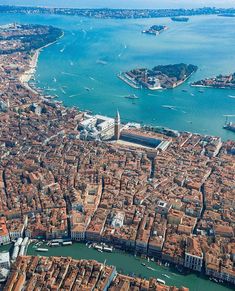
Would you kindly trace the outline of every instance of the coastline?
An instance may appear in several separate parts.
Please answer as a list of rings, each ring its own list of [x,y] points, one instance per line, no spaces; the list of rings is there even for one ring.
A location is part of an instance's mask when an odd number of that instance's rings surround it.
[[[194,87],[205,88],[220,89],[235,90],[235,86],[234,88],[228,87],[221,87],[215,86],[201,85],[192,84],[189,86]]]
[[[40,93],[35,89],[30,86],[29,82],[35,74],[37,65],[38,64],[38,60],[40,53],[43,49],[52,45],[55,43],[64,36],[64,31],[62,31],[62,33],[60,37],[54,41],[39,48],[35,50],[29,64],[29,69],[24,72],[18,78],[21,84],[27,89],[33,93],[37,95],[40,95]]]

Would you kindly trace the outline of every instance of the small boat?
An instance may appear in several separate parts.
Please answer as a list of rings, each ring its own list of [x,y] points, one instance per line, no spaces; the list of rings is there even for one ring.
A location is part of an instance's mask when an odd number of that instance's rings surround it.
[[[204,90],[198,90],[199,93],[204,93]]]
[[[102,253],[104,252],[100,249],[97,249],[97,251]]]
[[[134,94],[129,95],[125,96],[125,98],[130,99],[138,99],[139,97]]]
[[[37,248],[36,251],[43,252],[47,252],[49,250],[46,248]]]
[[[163,274],[161,275],[167,278],[169,278],[171,277],[166,274]]]
[[[229,98],[231,98],[235,99],[235,96],[233,95],[228,95]]]
[[[167,105],[163,105],[160,107],[166,108],[172,110],[176,110],[175,107],[176,106]]]
[[[188,90],[184,89],[182,89],[182,92],[188,92]]]
[[[89,92],[92,90],[88,87],[84,87],[85,90]]]
[[[154,271],[155,269],[149,266],[147,266],[147,269]]]
[[[146,266],[146,264],[145,263],[141,263],[142,266]]]

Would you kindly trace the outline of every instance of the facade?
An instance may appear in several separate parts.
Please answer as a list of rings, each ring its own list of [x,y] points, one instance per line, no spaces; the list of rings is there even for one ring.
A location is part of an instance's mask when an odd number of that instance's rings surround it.
[[[185,254],[185,260],[184,265],[185,267],[199,272],[202,270],[203,262],[203,254],[201,249],[200,244],[197,238],[191,237],[187,237],[187,244]]]

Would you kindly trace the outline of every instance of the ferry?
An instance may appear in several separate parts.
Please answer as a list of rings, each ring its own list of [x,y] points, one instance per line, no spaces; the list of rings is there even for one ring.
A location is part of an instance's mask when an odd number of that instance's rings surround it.
[[[134,94],[129,95],[125,96],[125,98],[130,99],[139,99],[139,97]]]
[[[41,252],[48,252],[48,249],[46,248],[37,248],[36,251]]]

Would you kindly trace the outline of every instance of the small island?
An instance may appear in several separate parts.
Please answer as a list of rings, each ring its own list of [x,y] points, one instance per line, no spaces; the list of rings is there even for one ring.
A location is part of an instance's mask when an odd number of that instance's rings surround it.
[[[171,20],[177,22],[188,22],[189,20],[189,18],[187,17],[172,17]]]
[[[143,30],[142,33],[153,35],[156,35],[154,36],[158,35],[168,29],[168,27],[164,25],[155,25],[151,26],[148,30]]]
[[[191,64],[187,65],[188,64],[179,63],[181,64],[167,65],[158,65],[151,69],[144,68],[134,69],[130,71],[119,74],[118,77],[130,86],[137,89],[144,87],[150,90],[169,89],[177,87],[183,83],[197,70],[197,66]]]
[[[235,89],[235,73],[227,75],[219,75],[215,77],[211,78],[205,78],[207,79],[197,81],[191,84],[191,86],[198,87],[209,87],[213,88],[230,89]]]

